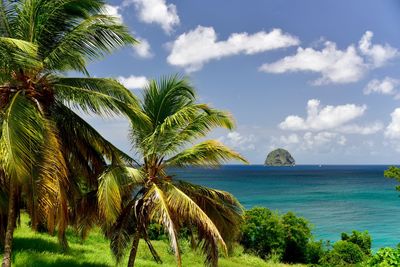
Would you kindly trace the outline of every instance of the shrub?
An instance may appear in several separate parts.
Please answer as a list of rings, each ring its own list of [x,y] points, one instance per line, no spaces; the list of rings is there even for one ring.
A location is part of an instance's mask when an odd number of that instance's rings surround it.
[[[371,254],[371,244],[372,242],[371,237],[368,231],[363,232],[357,231],[352,231],[352,232],[351,236],[346,233],[342,233],[341,238],[344,241],[348,241],[357,245],[360,247],[364,254],[370,256]]]
[[[244,218],[244,222],[242,226],[242,234],[240,242],[247,251],[253,252],[264,259],[272,257],[279,258],[285,262],[298,263],[306,263],[306,255],[307,245],[312,236],[310,225],[304,218],[298,217],[293,213],[289,212],[281,217],[277,213],[273,212],[266,208],[256,207],[245,212]]]
[[[150,240],[163,240],[167,238],[164,231],[163,227],[160,224],[156,223],[150,223],[147,230],[148,237],[149,235]]]
[[[305,257],[305,262],[309,264],[318,264],[327,252],[327,246],[329,245],[325,244],[322,240],[318,241],[311,241],[307,243]]]
[[[321,260],[321,266],[345,266],[362,262],[365,258],[365,255],[361,248],[358,245],[351,242],[347,241],[340,240],[335,243],[332,250],[327,253]]]
[[[385,247],[387,248],[383,248],[379,249],[377,253],[369,260],[368,265],[372,267],[395,267],[400,266],[400,248],[393,248]]]
[[[311,228],[307,220],[303,218],[295,216],[295,213],[289,212],[282,217],[285,233],[285,243],[283,256],[282,261],[293,263],[297,262],[306,263],[306,253],[307,245],[311,237]]]
[[[247,251],[253,252],[264,259],[273,254],[282,255],[285,239],[284,226],[278,214],[273,212],[266,208],[256,207],[245,212],[244,217],[244,222],[242,226],[242,234],[240,242]]]

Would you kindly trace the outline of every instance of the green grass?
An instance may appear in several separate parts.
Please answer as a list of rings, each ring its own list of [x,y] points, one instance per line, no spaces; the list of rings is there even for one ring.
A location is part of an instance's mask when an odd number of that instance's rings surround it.
[[[94,230],[84,242],[71,231],[68,231],[68,237],[70,248],[67,252],[63,253],[58,244],[57,238],[47,234],[35,233],[29,229],[27,216],[23,214],[20,227],[15,231],[13,261],[13,266],[40,267],[54,266],[63,267],[97,267],[116,266],[115,262],[109,248],[109,243],[103,236],[99,230]],[[162,265],[155,263],[144,242],[140,242],[138,253],[136,261],[136,266],[142,267],[163,266],[176,266],[174,258],[167,242],[163,241],[154,241],[154,246],[161,257],[163,261]],[[219,266],[224,267],[270,267],[275,266],[280,267],[289,266],[284,264],[277,264],[264,261],[257,257],[244,253],[238,248],[232,257],[220,259]],[[184,243],[182,247],[183,256],[182,254],[183,266],[198,267],[203,266],[203,257],[200,253],[190,250],[188,244]],[[121,266],[126,266],[127,260],[126,256]],[[291,265],[299,267],[303,265]]]

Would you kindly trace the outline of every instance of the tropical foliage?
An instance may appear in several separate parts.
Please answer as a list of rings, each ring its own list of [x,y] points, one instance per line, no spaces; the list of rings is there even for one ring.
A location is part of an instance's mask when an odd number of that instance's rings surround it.
[[[4,266],[10,266],[13,232],[19,212],[22,207],[26,208],[30,216],[32,229],[44,228],[52,234],[57,227],[60,242],[67,248],[65,230],[68,224],[73,224],[84,236],[89,228],[98,218],[96,204],[97,177],[110,164],[126,164],[131,159],[108,142],[76,113],[78,109],[84,112],[97,114],[102,116],[116,114],[131,114],[138,102],[130,92],[115,80],[89,77],[71,78],[61,74],[68,72],[77,72],[87,76],[88,72],[86,66],[89,61],[100,58],[122,46],[135,43],[125,26],[121,25],[116,18],[104,14],[104,2],[100,0],[61,0],[57,1],[37,0],[26,0],[16,1],[2,0],[0,4],[0,191],[0,238],[4,243]]]
[[[289,212],[281,216],[277,213],[262,207],[255,207],[245,212],[244,217],[244,222],[241,228],[241,235],[240,242],[247,251],[252,252],[265,259],[272,257],[276,257],[284,262],[295,263],[309,263],[307,258],[315,258],[319,248],[310,246],[309,244],[315,245],[311,241],[312,237],[310,224],[304,218],[298,217],[293,213]]]
[[[141,164],[135,168],[112,167],[103,173],[100,179],[98,198],[103,217],[107,219],[104,227],[111,241],[111,247],[118,261],[122,258],[125,248],[131,245],[131,249],[128,266],[133,266],[140,237],[145,240],[156,261],[161,262],[149,239],[147,230],[152,222],[156,222],[163,226],[165,232],[168,236],[179,267],[181,260],[178,233],[182,227],[187,228],[198,241],[196,245],[205,253],[207,265],[217,266],[219,249],[226,253],[239,229],[242,209],[237,200],[229,193],[177,180],[171,175],[173,167],[198,166],[216,166],[223,162],[231,159],[246,162],[242,156],[215,140],[206,140],[190,146],[199,139],[204,137],[215,127],[233,129],[234,125],[232,118],[228,113],[214,109],[207,105],[197,103],[193,86],[184,78],[173,76],[151,81],[145,89],[138,113],[141,120],[133,120],[130,135],[132,146],[139,157]]]
[[[400,182],[400,168],[395,166],[391,166],[386,170],[384,172],[384,176],[388,178],[394,179]],[[396,190],[400,191],[400,186],[396,186]]]

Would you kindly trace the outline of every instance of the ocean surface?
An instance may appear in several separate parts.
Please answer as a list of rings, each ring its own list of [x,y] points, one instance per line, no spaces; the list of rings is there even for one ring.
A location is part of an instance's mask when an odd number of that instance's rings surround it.
[[[246,209],[256,206],[264,206],[282,213],[291,211],[308,219],[313,224],[313,232],[317,239],[321,239],[335,241],[340,239],[340,233],[355,230],[368,230],[372,236],[374,250],[384,246],[396,246],[400,241],[400,192],[395,190],[396,180],[384,178],[383,173],[388,166],[379,165],[375,166],[370,165],[356,166],[347,165],[341,166],[330,165],[320,166],[303,165],[292,167],[266,167],[259,165],[244,166],[234,165],[213,169],[192,168],[177,170],[170,170],[180,179],[214,188],[228,191],[235,195]]]

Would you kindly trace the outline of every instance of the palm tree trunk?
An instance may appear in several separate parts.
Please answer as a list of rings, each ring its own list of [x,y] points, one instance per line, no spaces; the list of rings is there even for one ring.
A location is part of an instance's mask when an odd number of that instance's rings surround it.
[[[135,234],[133,239],[132,246],[130,253],[128,262],[128,266],[126,267],[134,267],[134,263],[135,261],[138,248],[138,246],[140,238],[140,232],[137,230]]]
[[[10,186],[9,199],[8,208],[8,212],[7,225],[5,237],[4,248],[4,253],[3,258],[2,267],[10,267],[11,265],[12,246],[14,229],[15,227],[16,216],[15,203],[15,186],[13,181],[11,181]]]

